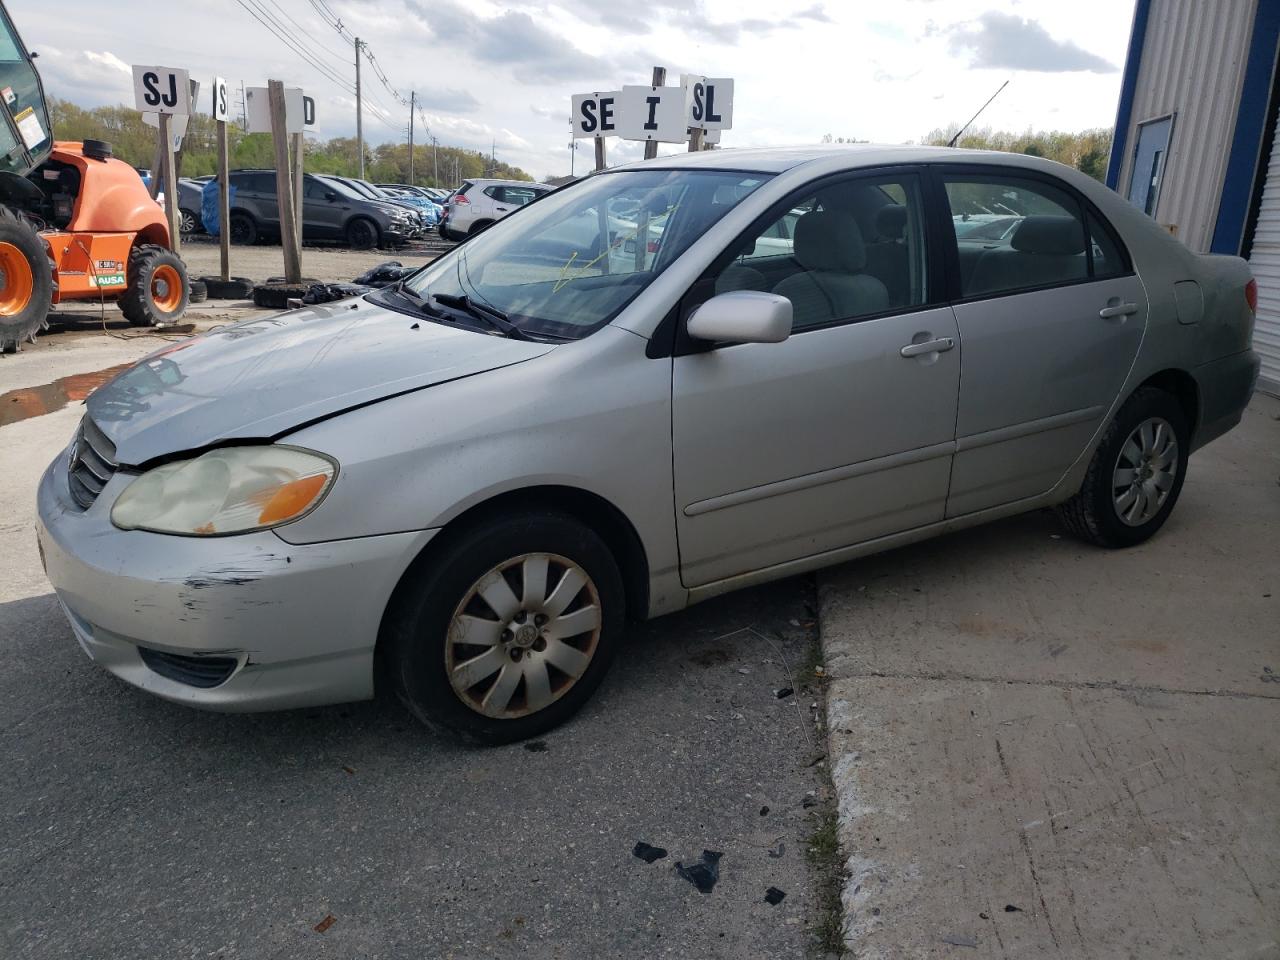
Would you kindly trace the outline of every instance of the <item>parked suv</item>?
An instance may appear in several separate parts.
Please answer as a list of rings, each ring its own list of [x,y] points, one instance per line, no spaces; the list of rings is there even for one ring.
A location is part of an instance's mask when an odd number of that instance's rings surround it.
[[[545,184],[523,181],[488,179],[466,180],[445,206],[445,217],[440,226],[440,235],[447,239],[457,240],[484,229],[514,210],[533,201],[554,188]]]
[[[358,250],[407,242],[417,231],[417,217],[413,212],[399,205],[367,198],[341,183],[305,174],[303,189],[303,240],[339,240]],[[278,237],[280,228],[276,188],[276,173],[271,170],[240,170],[231,172],[232,201],[229,224],[232,243],[251,244],[264,237]]]

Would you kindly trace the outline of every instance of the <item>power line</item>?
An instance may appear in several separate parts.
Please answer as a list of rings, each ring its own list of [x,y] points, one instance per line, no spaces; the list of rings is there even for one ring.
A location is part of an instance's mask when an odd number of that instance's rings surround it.
[[[237,0],[241,7],[300,58],[311,66],[324,77],[349,93],[354,93],[354,87],[302,43],[291,36],[286,28],[257,0]]]
[[[322,41],[309,31],[300,23],[276,0],[270,0],[271,4],[291,23],[301,32],[315,43],[317,47],[340,60],[346,55],[345,52],[339,52],[330,47],[326,46]]]

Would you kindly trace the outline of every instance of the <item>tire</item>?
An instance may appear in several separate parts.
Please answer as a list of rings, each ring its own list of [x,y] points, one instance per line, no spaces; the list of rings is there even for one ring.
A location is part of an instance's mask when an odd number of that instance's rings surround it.
[[[547,510],[487,520],[451,538],[443,549],[411,567],[387,612],[383,640],[392,685],[407,708],[428,726],[471,742],[501,745],[539,735],[569,719],[590,697],[609,668],[624,629],[624,594],[619,567],[603,540],[580,520]],[[527,602],[520,598],[525,571],[542,569],[547,587],[530,589],[534,599],[528,612],[538,611],[544,603],[559,605],[559,613],[525,612],[501,611],[510,616],[507,630],[494,618],[501,603],[494,607],[476,593],[494,570],[510,563],[503,596],[517,608]],[[556,599],[556,588],[571,582],[562,578],[575,568],[582,580],[567,601]],[[533,707],[529,679],[546,678],[544,707]],[[458,683],[473,685],[455,689],[448,664],[477,664]],[[456,638],[469,634],[458,623],[469,624],[474,636],[491,634],[494,645],[460,643]],[[564,630],[585,629],[555,637],[555,623],[565,622]]]
[[[229,234],[231,243],[238,245],[252,245],[258,242],[259,236],[259,230],[255,221],[250,215],[239,212],[232,212],[229,218]]]
[[[471,236],[479,233],[491,226],[494,221],[492,220],[478,220],[470,227],[467,233],[467,236]]]
[[[200,303],[205,302],[208,298],[207,287],[203,281],[197,280],[191,280],[189,283],[189,303]]]
[[[224,282],[220,277],[205,276],[198,279],[206,286],[208,298],[219,300],[247,300],[253,298],[254,284],[250,279],[241,277],[233,277]]]
[[[1142,387],[1125,402],[1106,431],[1092,459],[1079,492],[1054,509],[1068,532],[1084,541],[1109,548],[1122,548],[1140,544],[1155,534],[1165,522],[1176,503],[1186,475],[1190,440],[1190,424],[1181,403],[1173,395],[1154,387]]]
[[[351,220],[347,225],[345,231],[346,242],[351,249],[360,250],[369,250],[378,248],[380,240],[380,232],[377,224],[365,217],[358,217]]]
[[[48,250],[29,222],[7,207],[0,206],[0,318],[0,340],[5,352],[14,352],[22,342],[33,340],[34,336],[47,322],[54,287]]]
[[[200,217],[195,213],[188,209],[180,209],[180,233],[184,235],[189,235],[198,232],[202,229]]]
[[[255,305],[262,308],[283,310],[288,309],[288,300],[293,299],[301,299],[309,292],[312,281],[306,281],[296,284],[269,281],[253,288],[252,298]]]
[[[119,301],[122,312],[132,326],[161,327],[171,325],[181,318],[189,302],[189,284],[185,265],[179,256],[168,249],[157,245],[143,244],[134,247],[129,256],[127,286]]]

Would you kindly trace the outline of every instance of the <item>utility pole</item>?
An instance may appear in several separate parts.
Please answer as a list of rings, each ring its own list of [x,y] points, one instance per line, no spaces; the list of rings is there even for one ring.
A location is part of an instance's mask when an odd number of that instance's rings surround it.
[[[410,111],[408,134],[408,148],[409,184],[414,186],[414,107],[416,99],[416,93],[411,90]]]
[[[240,98],[239,102],[241,110],[241,130],[247,130],[247,105],[245,89],[245,85],[243,80],[240,85]]]
[[[365,168],[364,145],[362,127],[361,71],[360,67],[361,41],[357,36],[354,40],[355,53],[356,109],[356,123],[358,162],[358,176],[362,181],[365,177]]]
[[[431,140],[433,148],[433,187],[439,187],[438,168],[438,138],[432,135]]]

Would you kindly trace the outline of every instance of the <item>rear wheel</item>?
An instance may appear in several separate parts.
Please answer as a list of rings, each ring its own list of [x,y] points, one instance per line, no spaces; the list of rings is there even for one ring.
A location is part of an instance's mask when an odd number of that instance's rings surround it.
[[[163,247],[148,244],[135,247],[130,255],[127,286],[119,301],[121,310],[131,325],[138,326],[163,327],[174,323],[182,317],[188,303],[189,291],[185,264],[175,253]]]
[[[409,574],[387,616],[388,663],[399,697],[424,723],[482,743],[506,743],[535,736],[565,721],[587,701],[604,676],[623,630],[623,589],[618,567],[606,545],[593,531],[572,517],[548,511],[492,520],[470,530]]]
[[[200,228],[200,219],[194,212],[188,209],[180,209],[180,233],[185,234],[193,234]]]
[[[1122,406],[1100,442],[1079,492],[1056,509],[1067,530],[1084,540],[1106,547],[1126,547],[1144,542],[1159,530],[1173,509],[1185,479],[1190,439],[1190,424],[1178,398],[1158,388],[1144,387],[1135,392]]]
[[[21,342],[32,340],[46,322],[51,304],[53,283],[49,257],[45,245],[28,222],[6,207],[0,206],[0,350],[13,353]]]
[[[470,228],[467,235],[473,235],[481,232],[491,226],[494,221],[490,220],[478,220]]]
[[[232,213],[229,218],[229,235],[231,243],[239,245],[251,245],[257,242],[259,233],[256,223],[249,215],[242,213]]]

